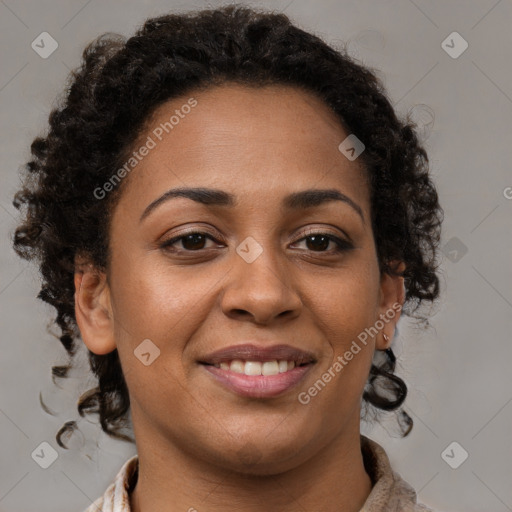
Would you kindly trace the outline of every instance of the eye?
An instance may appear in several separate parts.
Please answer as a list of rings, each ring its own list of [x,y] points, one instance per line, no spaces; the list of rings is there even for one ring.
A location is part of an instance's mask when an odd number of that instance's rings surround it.
[[[313,252],[337,253],[352,249],[353,245],[349,242],[334,235],[322,232],[309,232],[306,236],[294,243],[296,244],[306,240],[307,249]],[[192,231],[172,238],[163,242],[160,246],[163,249],[173,252],[196,252],[209,248],[204,246],[208,239],[214,242],[218,241],[208,233],[197,231]],[[334,244],[334,249],[326,250],[330,244]],[[181,242],[181,248],[173,247],[179,242]]]
[[[182,246],[182,250],[186,251],[193,252],[205,249],[204,245],[207,239],[209,239],[215,242],[217,241],[210,235],[208,233],[196,231],[191,231],[163,242],[160,246],[162,248],[168,249],[176,245],[176,243],[181,241]],[[180,249],[178,248],[177,252],[180,252]]]
[[[331,234],[319,232],[309,232],[306,236],[296,242],[306,241],[307,248],[313,252],[337,253],[352,249],[353,245],[349,242]],[[335,246],[334,249],[326,250],[332,242]]]

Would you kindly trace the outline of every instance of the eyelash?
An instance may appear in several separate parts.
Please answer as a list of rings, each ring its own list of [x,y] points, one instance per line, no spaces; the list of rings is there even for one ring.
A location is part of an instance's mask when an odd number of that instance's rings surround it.
[[[353,245],[349,242],[331,234],[322,232],[307,232],[305,235],[294,243],[300,242],[312,236],[323,236],[334,242],[336,246],[335,250],[325,251],[309,251],[316,253],[322,253],[326,254],[333,253],[337,254],[343,252],[353,249]],[[188,236],[193,235],[202,235],[211,240],[217,242],[209,233],[200,231],[190,231],[168,240],[164,241],[159,247],[170,252],[182,252],[189,253],[200,252],[207,249],[192,250],[182,249],[177,251],[173,251],[168,248]]]

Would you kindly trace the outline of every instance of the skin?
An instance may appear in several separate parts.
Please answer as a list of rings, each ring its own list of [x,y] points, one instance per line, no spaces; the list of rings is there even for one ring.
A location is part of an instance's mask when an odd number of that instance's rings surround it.
[[[133,426],[139,458],[139,479],[130,499],[133,511],[240,511],[359,511],[371,491],[371,481],[364,468],[360,445],[360,402],[374,352],[388,347],[400,314],[396,315],[306,406],[297,401],[298,393],[309,389],[362,332],[404,298],[404,278],[380,275],[370,219],[370,194],[361,161],[349,161],[337,148],[348,134],[328,107],[312,94],[287,86],[252,88],[229,84],[192,94],[198,103],[129,174],[110,226],[112,260],[105,274],[78,258],[75,279],[76,317],[84,343],[96,355],[118,350],[130,395]],[[196,361],[210,352],[253,339],[264,345],[283,343],[314,352],[317,362],[298,386],[273,399],[244,398],[224,388]],[[172,187],[204,186],[236,194],[239,203],[234,208],[202,205],[184,197],[162,203],[140,223],[139,219],[146,206]],[[346,202],[332,201],[307,209],[283,210],[280,203],[286,194],[312,188],[337,189],[360,206],[364,219]],[[152,130],[187,102],[188,96],[160,105],[140,139],[143,143]],[[304,229],[352,240],[353,249],[335,253],[336,243],[313,244]],[[182,239],[166,250],[158,245],[192,227],[214,238],[187,245]],[[254,262],[248,264],[235,250],[248,237],[254,238],[264,250]],[[147,367],[133,353],[144,339],[151,339],[161,354]]]

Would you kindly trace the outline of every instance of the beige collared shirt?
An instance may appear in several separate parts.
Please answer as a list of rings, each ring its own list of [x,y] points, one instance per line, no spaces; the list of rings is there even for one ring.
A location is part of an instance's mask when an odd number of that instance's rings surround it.
[[[400,477],[400,475],[392,470],[388,457],[384,450],[379,444],[361,434],[361,446],[365,468],[372,480],[373,485],[372,490],[360,512],[434,512],[429,508],[417,502],[416,493],[412,487]],[[131,512],[129,496],[136,483],[138,475],[138,456],[134,455],[124,463],[113,481],[109,486],[104,494],[88,507],[84,512]]]

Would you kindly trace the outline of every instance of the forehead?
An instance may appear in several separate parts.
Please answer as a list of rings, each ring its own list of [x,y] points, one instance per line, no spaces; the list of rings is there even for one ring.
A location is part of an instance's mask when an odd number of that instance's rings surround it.
[[[135,150],[145,145],[152,147],[140,160],[130,175],[126,194],[143,203],[147,203],[166,190],[178,186],[212,186],[230,191],[237,195],[258,194],[263,197],[311,187],[326,188],[335,186],[364,204],[368,199],[365,171],[360,161],[349,161],[338,149],[339,144],[349,135],[337,117],[323,101],[312,93],[291,86],[275,85],[255,88],[236,84],[225,84],[170,100],[158,107],[147,121],[145,129],[134,146]]]
[[[235,147],[241,147],[246,151],[262,143],[283,143],[286,138],[291,142],[302,139],[308,146],[314,144],[337,144],[338,140],[347,136],[338,118],[325,103],[311,92],[287,85],[270,85],[262,87],[249,87],[237,84],[229,83],[171,100],[158,107],[148,121],[145,132],[153,134],[157,139],[160,132],[169,150],[185,140],[188,144],[181,147],[182,154],[209,146],[213,149],[218,145],[230,144]],[[192,99],[197,103],[192,109],[186,106]]]

